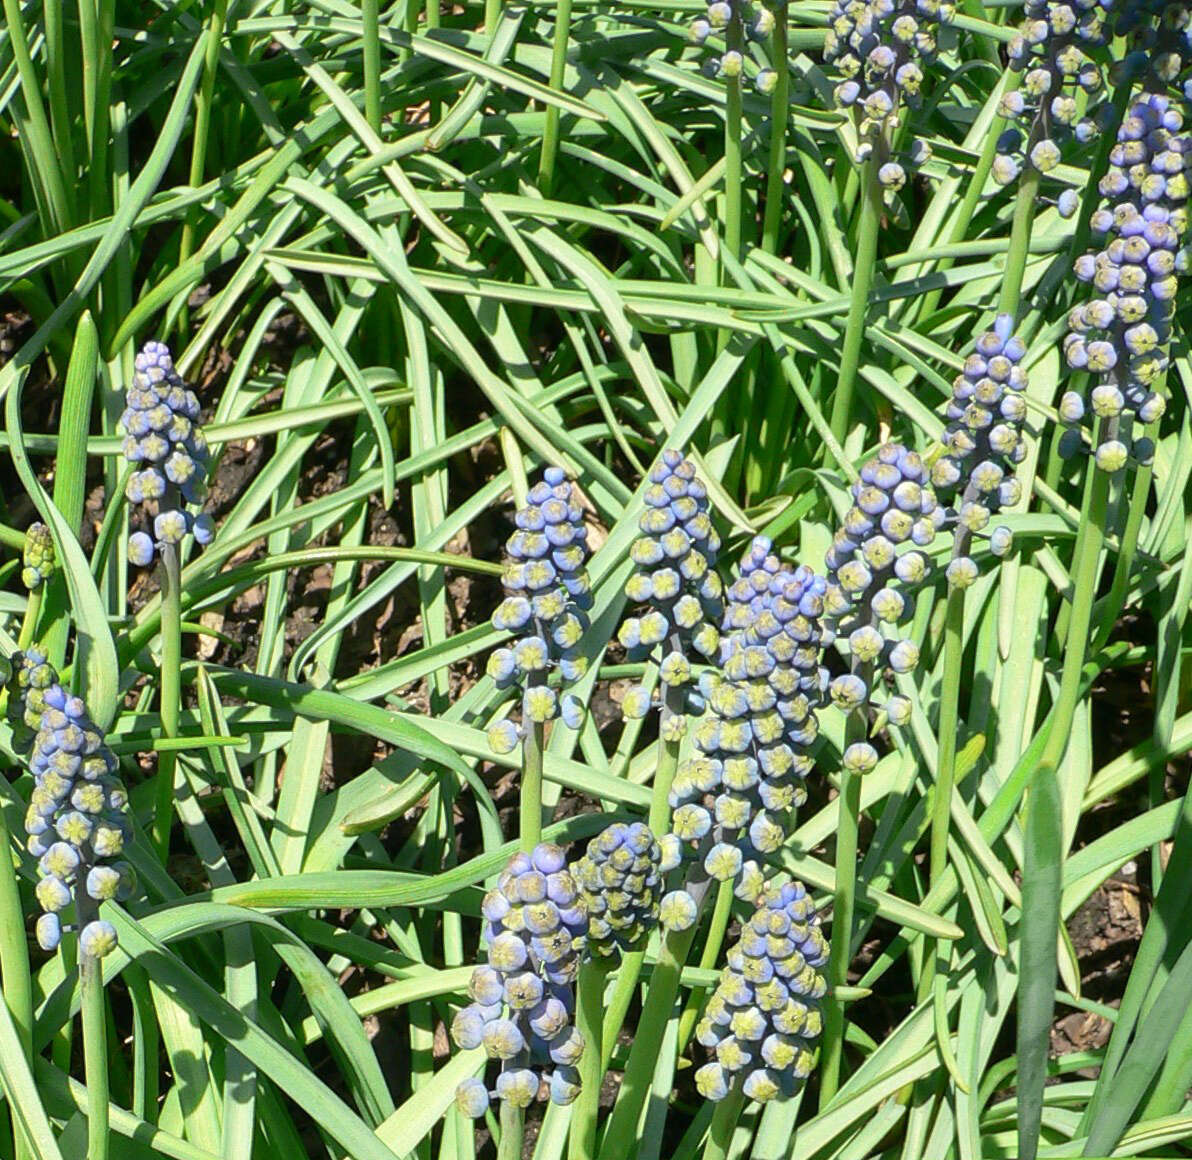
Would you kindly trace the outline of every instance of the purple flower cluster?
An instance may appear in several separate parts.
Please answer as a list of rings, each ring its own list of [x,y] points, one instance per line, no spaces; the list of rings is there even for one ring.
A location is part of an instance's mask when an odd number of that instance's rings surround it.
[[[617,635],[632,660],[660,654],[659,675],[663,688],[678,689],[692,682],[692,657],[715,658],[720,639],[717,626],[723,614],[723,586],[715,567],[721,541],[710,517],[706,486],[698,477],[694,465],[675,450],[666,450],[652,469],[644,495],[645,509],[639,520],[639,535],[629,551],[636,568],[625,585],[628,600],[646,609],[639,615],[627,616]],[[644,688],[636,686],[627,691],[622,706],[626,716],[637,719],[647,713],[652,703]],[[668,740],[676,740],[686,721],[683,713],[666,712],[661,727]]]
[[[24,541],[21,578],[23,584],[31,592],[39,589],[52,575],[56,566],[55,547],[51,531],[44,523],[34,522],[26,531]]]
[[[832,636],[822,622],[827,583],[804,566],[792,571],[780,563],[767,538],[755,538],[728,592],[719,668],[706,672],[699,683],[707,709],[693,730],[697,754],[679,768],[670,791],[673,831],[683,841],[696,844],[707,876],[724,882],[739,878],[738,894],[756,898],[763,876],[757,860],[774,853],[786,839],[790,812],[807,799],[803,781],[812,766],[810,750],[819,732],[816,714],[826,682],[819,655]]]
[[[920,455],[896,443],[887,443],[862,467],[859,480],[852,487],[853,502],[827,553],[828,582],[825,611],[837,635],[849,642],[850,672],[834,679],[829,686],[830,697],[843,712],[863,711],[871,700],[874,675],[881,665],[903,674],[916,668],[920,649],[899,630],[911,618],[911,593],[928,579],[932,566],[928,555],[919,549],[929,546],[946,521],[947,511],[938,501]],[[843,758],[848,767],[863,774],[876,765],[877,753],[866,741],[850,744]],[[895,724],[905,719],[910,707],[900,698],[891,698],[886,708]]]
[[[625,596],[646,611],[626,618],[616,635],[632,660],[660,655],[659,677],[664,687],[679,688],[691,681],[691,656],[713,658],[721,639],[717,627],[724,612],[724,588],[715,567],[721,541],[708,510],[708,490],[696,473],[694,464],[678,451],[665,451],[651,470],[644,496],[646,507],[637,523],[640,534],[628,551],[635,567],[625,586]],[[625,702],[626,717],[641,717],[651,703],[643,690],[631,690]]]
[[[1110,156],[1110,166],[1099,187],[1106,204],[1092,216],[1092,228],[1105,239],[1099,252],[1082,256],[1075,264],[1075,275],[1099,294],[1071,311],[1064,351],[1071,369],[1088,372],[1094,383],[1087,399],[1075,389],[1064,393],[1059,408],[1061,419],[1075,428],[1090,410],[1103,424],[1095,451],[1096,465],[1109,472],[1123,469],[1131,454],[1144,463],[1154,454],[1150,439],[1132,437],[1132,425],[1154,423],[1166,409],[1163,398],[1154,388],[1168,367],[1171,329],[1179,276],[1187,270],[1188,256],[1183,244],[1188,222],[1187,203],[1192,152],[1192,137],[1183,131],[1183,116],[1167,96],[1151,93],[1138,98],[1123,120]],[[1079,446],[1079,435],[1073,430],[1067,449]]]
[[[833,92],[838,107],[854,111],[859,139],[858,163],[877,155],[879,179],[886,188],[897,189],[906,182],[905,168],[890,157],[890,140],[903,103],[917,103],[924,78],[924,68],[935,58],[939,29],[952,21],[956,5],[949,0],[835,0],[829,14],[824,58],[843,76]],[[915,161],[923,160],[925,146],[920,143]]]
[[[526,505],[515,513],[516,530],[506,542],[506,560],[502,579],[505,597],[492,616],[493,627],[519,637],[514,644],[494,650],[486,668],[499,687],[522,687],[522,725],[504,718],[489,729],[489,742],[495,752],[510,753],[531,726],[561,716],[569,726],[578,727],[584,714],[580,701],[569,693],[560,697],[548,682],[550,670],[556,668],[564,683],[578,680],[586,670],[586,661],[578,647],[588,624],[586,613],[592,603],[587,567],[586,531],[575,491],[560,467],[547,467],[543,479],[529,490]]]
[[[1004,313],[996,318],[992,329],[981,335],[953,384],[953,394],[947,409],[948,425],[943,439],[946,451],[932,466],[931,480],[940,497],[950,495],[955,522],[953,556],[946,575],[952,584],[964,587],[977,577],[977,566],[965,553],[970,538],[976,534],[988,534],[990,550],[996,555],[1005,555],[1012,541],[1006,527],[989,528],[991,518],[1000,508],[1012,506],[1020,499],[1021,487],[1013,473],[1027,453],[1021,434],[1026,416],[1025,392],[1029,381],[1021,364],[1027,348],[1023,340],[1013,334],[1013,316]]]
[[[29,752],[41,723],[42,717],[48,707],[45,697],[46,690],[58,684],[58,674],[43,652],[32,647],[22,652],[14,653],[10,659],[11,666],[7,680],[8,698],[7,715],[13,736],[13,746],[18,753],[25,754]]]
[[[1098,124],[1084,103],[1103,90],[1103,70],[1094,53],[1106,44],[1109,36],[1109,13],[1116,7],[1116,0],[1026,0],[1019,33],[1007,48],[1012,70],[1022,75],[1020,86],[1002,97],[1000,113],[1018,124],[1000,137],[992,174],[999,183],[1008,184],[1017,178],[1026,164],[1046,175],[1060,165],[1063,144],[1072,139],[1084,145],[1098,134]],[[1075,190],[1061,196],[1060,210],[1066,217],[1077,208]]]
[[[28,850],[38,861],[39,879],[35,894],[43,913],[37,923],[37,942],[47,951],[56,949],[65,928],[61,916],[73,903],[78,924],[80,953],[99,958],[112,951],[118,939],[113,925],[97,917],[99,904],[108,899],[127,900],[135,888],[135,874],[121,855],[131,835],[126,791],[118,775],[118,762],[80,699],[68,694],[55,682],[39,688],[48,665],[42,656],[33,652],[15,658],[16,687],[11,691],[25,721],[39,705],[42,713],[26,759],[35,782],[25,820]]]
[[[583,1053],[584,1039],[573,1024],[574,1002],[573,988],[588,927],[588,913],[578,884],[567,868],[563,849],[543,842],[529,854],[517,853],[498,878],[496,889],[485,895],[482,906],[488,963],[474,970],[468,989],[472,1003],[457,1012],[450,1031],[457,1045],[466,1049],[481,1047],[502,1066],[492,1093],[479,1078],[467,1080],[457,1090],[457,1103],[469,1117],[483,1116],[493,1095],[524,1108],[538,1098],[541,1081],[546,1078],[552,1102],[569,1105],[579,1093],[577,1065]],[[543,1068],[554,1067],[546,1077]]]
[[[745,1097],[762,1102],[794,1094],[810,1074],[814,1062],[813,1049],[823,1027],[819,1001],[826,995],[826,981],[818,969],[828,960],[828,946],[810,897],[801,883],[791,882],[767,892],[727,956],[727,964],[696,1028],[697,1040],[715,1054],[715,1060],[700,1067],[695,1074],[696,1087],[704,1098],[720,1102],[739,1083]]]
[[[1192,79],[1187,75],[1192,66],[1192,5],[1182,0],[1130,0],[1122,6],[1114,33],[1130,40],[1134,49],[1130,63],[1136,63],[1144,69],[1147,86],[1158,90],[1170,85],[1181,86],[1186,99],[1192,100]]]
[[[588,913],[587,948],[594,956],[605,957],[642,949],[649,934],[657,926],[663,887],[663,875],[679,864],[678,843],[668,842],[665,857],[663,847],[645,823],[615,822],[590,841],[585,854],[574,866],[573,873]]]
[[[203,503],[209,452],[199,421],[200,407],[196,394],[187,387],[175,369],[169,349],[161,342],[148,341],[136,357],[134,381],[126,393],[126,406],[120,421],[125,433],[123,448],[125,459],[139,468],[130,475],[126,491],[130,505],[144,505],[152,520],[152,535],[142,529],[129,536],[129,559],[138,566],[148,566],[164,545],[178,545],[191,532],[199,544],[209,543],[215,531],[208,515],[194,515],[186,508]]]
[[[723,34],[734,19],[740,20],[743,33],[754,40],[763,41],[771,35],[775,21],[774,13],[764,4],[754,5],[745,0],[708,0],[705,16],[695,18],[690,27],[690,37],[694,43],[702,45],[715,33]],[[738,49],[729,48],[711,62],[709,70],[712,74],[728,78],[740,77],[744,67],[744,55]],[[773,68],[760,69],[754,81],[756,89],[764,95],[772,92],[777,82],[777,75]]]

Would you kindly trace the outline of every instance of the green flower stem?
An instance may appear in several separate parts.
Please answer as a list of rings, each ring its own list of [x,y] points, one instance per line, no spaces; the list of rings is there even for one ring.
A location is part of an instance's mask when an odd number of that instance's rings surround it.
[[[786,200],[784,176],[790,105],[789,93],[790,81],[788,62],[789,43],[788,18],[789,0],[781,0],[772,8],[775,19],[771,60],[776,72],[777,82],[771,95],[769,151],[761,249],[773,255],[778,252],[779,236]]]
[[[742,135],[742,76],[726,77],[725,136],[725,191],[724,244],[727,256],[735,262],[741,258],[743,184]],[[743,51],[744,35],[742,21],[738,6],[733,6],[733,14],[726,29],[726,42],[728,50]],[[722,262],[722,273],[727,273]]]
[[[1003,118],[995,118],[985,137],[981,152],[969,180],[952,228],[947,240],[949,244],[959,244],[968,239],[969,228],[981,200],[997,149],[998,139],[1008,122]],[[935,311],[943,295],[943,288],[929,291],[919,302],[916,316],[921,319],[929,318]],[[938,263],[934,268],[936,272],[943,272],[953,267],[956,259],[948,258]],[[1017,74],[1012,74],[1004,92],[1014,91],[1018,86]]]
[[[685,931],[667,933],[663,940],[661,952],[653,971],[623,1077],[620,1092],[605,1132],[600,1153],[602,1160],[617,1160],[633,1153],[638,1124],[644,1103],[651,1089],[652,1078],[667,1022],[672,1016],[682,970],[700,924],[698,919]],[[688,889],[700,904],[706,896],[708,880],[689,884]]]
[[[501,0],[485,0],[484,9],[484,33],[491,37],[494,33],[502,12]]]
[[[25,937],[25,919],[13,857],[12,841],[4,811],[0,808],[0,855],[5,863],[0,868],[0,922],[3,932],[0,942],[0,976],[4,1001],[10,1013],[25,1056],[32,1061],[33,999],[28,954]],[[13,1117],[14,1155],[18,1160],[31,1160],[32,1155],[18,1117]]]
[[[1151,489],[1154,465],[1148,464],[1138,467],[1130,492],[1130,502],[1125,527],[1122,534],[1110,591],[1095,609],[1093,619],[1096,626],[1092,648],[1094,652],[1104,647],[1123,607],[1137,552],[1139,536]]]
[[[36,589],[30,592],[18,639],[18,651],[26,651],[36,638],[36,630],[42,606],[45,585],[43,584]]]
[[[519,802],[519,834],[520,848],[529,854],[542,839],[542,807],[544,728],[543,723],[533,723],[523,745],[523,766]]]
[[[501,1132],[497,1155],[498,1160],[522,1160],[524,1133],[524,1110],[515,1106],[508,1100],[501,1100],[500,1119]]]
[[[954,791],[959,718],[959,701],[963,659],[964,589],[953,589],[948,594],[945,625],[944,662],[938,719],[936,784],[932,798],[929,871],[931,885],[938,883],[947,867],[947,847],[950,828],[952,795]],[[1033,166],[1028,166],[1019,185],[1004,276],[999,297],[998,312],[1018,315],[1026,264],[1030,246],[1040,175]],[[923,974],[917,991],[924,998],[931,990],[936,959],[928,950],[923,961]],[[965,552],[965,533],[958,532],[954,556]]]
[[[998,312],[1019,315],[1019,310],[1026,264],[1028,259],[1040,179],[1039,171],[1032,165],[1027,165],[1021,176],[1014,212],[1009,246],[998,305]]]
[[[160,674],[160,709],[162,733],[167,738],[177,738],[179,729],[181,663],[182,612],[180,559],[177,545],[166,544],[161,547],[161,626],[162,654]],[[173,814],[174,780],[177,755],[175,749],[160,752],[158,760],[157,787],[152,835],[155,848],[162,863],[167,861]]]
[[[107,1037],[105,999],[100,960],[91,955],[83,954],[79,965],[85,1076],[87,1090],[88,1160],[109,1160],[109,1101]]]
[[[379,0],[362,0],[361,7],[363,50],[363,71],[366,119],[374,131],[379,134],[381,129],[380,64]]]
[[[1018,989],[1017,1026],[1019,1136],[1019,1156],[1024,1160],[1035,1160],[1040,1134],[1050,1026],[1053,1018],[1056,965],[1056,944],[1061,920],[1060,903],[1065,855],[1058,770],[1065,753],[1075,711],[1079,701],[1107,510],[1110,476],[1089,461],[1081,522],[1074,554],[1071,611],[1060,685],[1044,746],[1030,786],[1026,808],[1022,914],[1024,927]],[[1105,438],[1105,420],[1097,434],[1098,442]]]
[[[831,416],[831,431],[836,440],[843,442],[848,434],[854,389],[864,337],[868,300],[873,278],[882,210],[881,190],[877,178],[876,152],[861,167],[862,190],[856,253],[853,266],[850,305],[843,339],[839,369]]]
[[[607,1070],[615,1046],[626,1015],[632,1002],[645,957],[645,951],[635,951],[622,956],[612,993],[606,1006],[602,1026],[602,1047],[601,1054],[602,1070]]]
[[[710,970],[716,967],[730,920],[734,891],[733,881],[721,881],[718,885],[715,903],[708,933],[698,965],[701,969]],[[697,987],[692,990],[680,1021],[678,1043],[678,1051],[682,1052],[690,1040],[707,992],[706,987]]]
[[[947,845],[950,826],[950,808],[955,779],[958,723],[958,705],[963,655],[963,631],[965,591],[955,587],[948,594],[945,626],[943,671],[938,726],[937,776],[932,807],[929,870],[931,883],[937,883],[947,864]]]
[[[656,838],[669,831],[671,814],[669,795],[678,764],[680,745],[679,741],[667,741],[659,738],[657,760],[653,781],[648,824]],[[665,726],[672,718],[684,716],[684,694],[681,688],[664,685],[661,718],[662,732],[666,732]]]
[[[208,24],[209,32],[205,47],[202,78],[195,102],[195,113],[189,176],[189,183],[192,187],[202,185],[205,172],[215,86],[219,63],[219,53],[226,21],[228,0],[213,0]],[[193,216],[189,215],[182,225],[178,264],[183,265],[193,253],[195,232]],[[184,305],[181,318],[186,319],[186,309]]]
[[[824,1030],[820,1064],[820,1111],[828,1106],[838,1090],[843,1051],[844,1027],[844,1003],[833,996],[834,989],[846,985],[851,952],[855,899],[861,787],[861,776],[842,768],[840,776],[839,810],[835,858],[836,886],[834,898],[828,974],[829,996],[824,1003]],[[845,746],[864,737],[865,721],[860,713],[849,715]]]
[[[634,994],[644,961],[644,952],[636,951],[623,955],[604,1019],[602,1065],[606,1069]],[[678,766],[680,750],[680,741],[667,741],[660,738],[658,742],[657,760],[653,782],[648,826],[657,837],[669,831],[671,812],[668,795]],[[683,713],[683,689],[663,685],[662,721]]]
[[[727,1160],[734,1131],[744,1104],[744,1095],[739,1083],[734,1082],[727,1096],[716,1105],[703,1154],[703,1160]]]
[[[603,1001],[610,965],[609,959],[586,961],[581,968],[577,984],[576,1026],[585,1039],[585,1048],[579,1063],[580,1093],[573,1107],[570,1125],[568,1160],[595,1160],[600,1098],[604,1072],[602,1030],[604,1014]]]
[[[559,92],[563,91],[567,52],[570,42],[572,0],[556,0],[555,22],[549,82],[550,89]],[[560,108],[551,104],[545,108],[539,172],[539,188],[543,196],[549,198],[552,194],[559,139]]]

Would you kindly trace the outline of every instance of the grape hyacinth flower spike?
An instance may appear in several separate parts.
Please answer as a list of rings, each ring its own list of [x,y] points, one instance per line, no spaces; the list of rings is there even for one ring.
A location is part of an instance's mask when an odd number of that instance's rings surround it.
[[[844,712],[863,712],[872,700],[875,675],[882,665],[902,674],[916,668],[920,649],[898,629],[910,619],[913,591],[929,577],[932,563],[924,551],[946,520],[946,511],[937,499],[920,456],[899,444],[887,443],[861,469],[859,480],[852,487],[853,502],[826,556],[828,575],[825,610],[837,636],[849,643],[850,673],[835,678],[828,687],[832,701]],[[846,767],[861,774],[871,771],[877,760],[876,750],[864,740],[850,744],[843,755]],[[891,697],[885,706],[891,722],[899,725],[909,719],[910,704],[902,697]]]
[[[935,59],[940,29],[952,22],[956,5],[948,0],[835,0],[829,14],[824,59],[837,70],[842,78],[833,92],[838,108],[852,111],[858,134],[857,164],[873,160],[882,186],[893,191],[906,182],[906,168],[891,155],[891,144],[903,104],[918,104],[926,67]],[[910,160],[919,164],[930,154],[925,142],[916,142]]]
[[[506,595],[491,617],[494,629],[511,632],[519,638],[514,644],[496,649],[489,658],[487,670],[500,688],[517,687],[523,689],[521,726],[506,717],[489,728],[489,743],[495,753],[510,753],[530,729],[560,715],[567,726],[578,727],[583,717],[583,704],[569,692],[560,697],[548,683],[549,671],[556,668],[565,685],[582,678],[587,663],[578,646],[588,626],[587,611],[591,606],[590,583],[586,569],[586,532],[574,489],[561,468],[547,467],[542,481],[530,488],[526,505],[515,513],[516,530],[506,542],[506,558],[502,581]]]
[[[457,1012],[450,1031],[457,1045],[465,1049],[483,1047],[489,1057],[501,1063],[494,1093],[479,1079],[466,1080],[457,1090],[457,1104],[469,1117],[483,1117],[493,1095],[523,1109],[535,1100],[545,1079],[552,1103],[571,1104],[579,1092],[577,1065],[583,1055],[584,1041],[574,1025],[574,981],[577,975],[589,918],[578,885],[566,867],[564,850],[557,846],[542,842],[529,853],[516,853],[482,903],[488,963],[475,969],[468,987],[472,1003]]]
[[[725,35],[730,24],[735,21],[739,22],[742,33],[757,41],[765,41],[774,30],[775,13],[765,3],[753,4],[746,0],[708,0],[705,16],[695,18],[690,27],[690,37],[694,43],[702,45],[714,34]],[[742,50],[731,46],[710,64],[709,71],[714,75],[730,78],[742,76],[745,60]],[[772,92],[777,82],[777,75],[772,68],[767,67],[759,70],[754,82],[756,89],[764,95]]]
[[[1171,85],[1181,91],[1185,99],[1192,101],[1192,79],[1187,75],[1192,66],[1192,4],[1182,0],[1129,0],[1121,7],[1114,33],[1128,40],[1133,50],[1124,64],[1128,67],[1136,66],[1145,71],[1143,81],[1144,87],[1158,92]]]
[[[126,460],[137,467],[127,484],[127,497],[131,506],[142,508],[152,532],[138,530],[129,537],[129,559],[138,566],[150,566],[156,553],[170,546],[175,550],[189,532],[200,545],[210,542],[214,531],[210,516],[193,514],[188,508],[203,503],[209,449],[199,423],[200,402],[176,372],[169,349],[162,342],[148,341],[136,357],[134,380],[128,390],[121,424],[125,432],[123,450]]]
[[[1168,368],[1172,323],[1180,276],[1188,271],[1188,252],[1183,243],[1188,224],[1189,171],[1192,166],[1192,137],[1183,131],[1184,116],[1166,95],[1149,92],[1134,102],[1120,125],[1107,172],[1098,186],[1106,204],[1092,216],[1092,228],[1106,238],[1100,251],[1077,259],[1074,273],[1101,295],[1071,310],[1064,349],[1069,368],[1088,372],[1094,384],[1086,398],[1077,390],[1067,390],[1059,403],[1060,418],[1075,429],[1089,410],[1101,421],[1094,452],[1096,466],[1111,473],[1123,469],[1131,455],[1144,464],[1154,455],[1150,438],[1134,438],[1133,426],[1154,422],[1165,412],[1164,398],[1154,389]],[[1066,432],[1063,449],[1071,453],[1081,446],[1078,431]]]
[[[755,899],[762,887],[760,861],[775,853],[786,839],[790,812],[807,800],[803,781],[813,766],[810,751],[818,735],[817,710],[822,701],[827,677],[820,664],[821,650],[833,638],[823,619],[827,582],[804,566],[792,570],[779,562],[768,539],[756,537],[738,568],[736,580],[729,586],[719,667],[700,678],[708,710],[694,728],[696,755],[681,766],[670,791],[674,832],[681,840],[695,844],[706,875],[721,881],[737,880],[737,894]]]
[[[40,726],[42,717],[48,707],[45,698],[45,691],[58,684],[58,674],[41,650],[32,647],[15,653],[9,659],[10,669],[7,681],[8,700],[7,715],[12,732],[14,749],[21,754],[28,753]]]
[[[671,864],[664,861],[663,847],[646,824],[639,822],[629,824],[616,821],[590,841],[584,855],[575,865],[573,872],[588,914],[587,948],[592,955],[604,958],[642,949],[649,934],[658,924],[664,872]]]
[[[45,707],[26,761],[35,781],[25,821],[29,852],[38,860],[39,881],[35,893],[43,913],[37,923],[37,941],[47,952],[56,949],[64,929],[62,915],[73,903],[78,926],[80,955],[100,959],[116,946],[116,929],[97,914],[103,900],[125,900],[135,891],[135,874],[122,856],[131,834],[127,794],[118,775],[118,763],[97,726],[89,718],[84,703],[55,683],[37,693]],[[44,662],[21,666],[27,675],[36,672]],[[25,710],[33,699],[26,693]]]
[[[1050,173],[1061,163],[1064,145],[1071,140],[1085,145],[1099,134],[1098,107],[1087,103],[1101,93],[1104,85],[1103,70],[1095,52],[1107,44],[1109,37],[1109,17],[1116,0],[1026,0],[1019,32],[1007,47],[1011,68],[1021,76],[1021,86],[1003,95],[999,112],[1015,124],[1002,134],[992,169],[993,178],[1004,186],[1014,181],[1028,165],[1041,174]],[[1079,201],[1073,189],[1060,196],[1060,214],[1070,216]]]
[[[53,538],[49,528],[44,523],[35,522],[26,529],[23,552],[21,579],[24,586],[31,592],[40,590],[53,574],[56,567],[56,558]]]
[[[814,1060],[813,1049],[824,1025],[819,1002],[827,992],[827,983],[818,969],[827,961],[828,949],[813,903],[801,883],[790,882],[767,892],[759,907],[742,928],[740,939],[729,951],[725,968],[696,1028],[697,1040],[716,1057],[695,1071],[695,1082],[701,1096],[717,1103],[727,1097],[736,1084],[747,1098],[763,1102],[794,1095],[810,1075]]]
[[[629,550],[636,568],[625,585],[627,599],[646,610],[626,618],[617,635],[632,660],[658,655],[660,681],[663,689],[660,731],[664,741],[677,741],[686,727],[686,691],[693,681],[693,660],[715,658],[719,642],[718,623],[723,614],[723,586],[715,567],[721,540],[711,521],[706,487],[698,477],[695,466],[677,450],[667,449],[650,472],[644,495],[645,510],[639,519],[639,535]],[[641,718],[652,706],[645,689],[636,685],[627,691],[621,706],[626,717]]]
[[[969,544],[975,535],[986,535],[990,551],[997,556],[1005,555],[1011,547],[1010,531],[1004,526],[990,527],[992,515],[1019,502],[1022,488],[1013,474],[1027,453],[1022,433],[1026,415],[1025,392],[1029,382],[1021,363],[1027,349],[1023,340],[1013,334],[1013,316],[1001,313],[991,329],[980,336],[955,381],[947,411],[948,425],[943,438],[945,452],[932,466],[931,479],[939,498],[950,497],[949,521],[954,523],[953,551],[945,576],[953,587],[969,587],[979,572],[969,553]]]

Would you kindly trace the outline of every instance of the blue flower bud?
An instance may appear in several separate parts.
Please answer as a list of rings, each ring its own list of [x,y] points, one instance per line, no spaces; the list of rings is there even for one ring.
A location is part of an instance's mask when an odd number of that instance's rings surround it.
[[[62,933],[62,926],[58,913],[43,913],[38,919],[36,925],[36,936],[38,944],[43,951],[52,952],[59,946]]]
[[[480,1079],[471,1078],[462,1082],[456,1089],[456,1103],[462,1113],[470,1118],[477,1119],[482,1118],[489,1107],[490,1101],[489,1093]]]
[[[105,920],[93,920],[85,925],[79,934],[79,951],[81,955],[102,958],[112,951],[117,946],[117,935],[114,927]]]
[[[34,522],[26,531],[24,541],[21,578],[25,587],[31,591],[36,591],[54,574],[56,563],[55,549],[52,533],[44,523]]]
[[[144,532],[138,531],[130,536],[128,544],[128,554],[130,562],[137,566],[146,567],[151,564],[154,556],[154,544],[152,538]]]

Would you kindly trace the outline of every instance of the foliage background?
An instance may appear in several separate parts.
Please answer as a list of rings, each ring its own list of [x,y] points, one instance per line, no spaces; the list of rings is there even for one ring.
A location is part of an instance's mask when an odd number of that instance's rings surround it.
[[[54,526],[65,571],[42,608],[39,635],[110,731],[143,823],[152,807],[160,605],[149,577],[128,584],[117,420],[139,342],[162,336],[199,392],[215,451],[216,543],[185,563],[184,735],[171,859],[163,865],[146,839],[133,847],[146,896],[115,916],[122,949],[106,962],[114,1154],[198,1160],[314,1156],[463,1158],[492,1147],[450,1103],[474,1057],[448,1054],[444,1029],[476,957],[479,888],[508,857],[517,781],[483,736],[502,703],[482,664],[500,637],[487,623],[510,506],[542,463],[566,464],[588,500],[598,603],[588,640],[594,710],[581,730],[553,729],[545,769],[558,839],[585,840],[610,817],[643,814],[655,757],[649,734],[610,709],[629,670],[610,643],[619,617],[642,472],[665,445],[697,451],[733,553],[760,530],[791,560],[820,568],[854,465],[889,435],[926,451],[943,429],[938,409],[973,337],[991,320],[1009,245],[1013,197],[987,180],[1013,7],[966,2],[914,120],[935,156],[886,211],[847,438],[834,440],[828,423],[854,274],[860,188],[819,57],[828,4],[804,0],[777,9],[788,32],[789,104],[746,92],[739,112],[687,40],[690,0],[602,5],[577,0],[567,28],[555,7],[275,0],[5,2],[0,41],[0,286],[5,307],[6,576],[35,512]],[[926,659],[906,685],[916,714],[864,785],[855,983],[872,993],[849,1007],[845,1085],[832,1101],[746,1109],[732,1151],[761,1158],[1016,1156],[1014,998],[1023,949],[1019,883],[1026,852],[1018,810],[1059,679],[1085,468],[1057,457],[1054,424],[1072,254],[1082,252],[1097,173],[1067,164],[1054,176],[1086,196],[1076,224],[1038,202],[1019,321],[1030,342],[1032,443],[1012,558],[983,577],[967,600],[951,892],[929,894],[924,868],[943,658],[942,592],[921,596],[914,629]],[[1184,835],[1190,717],[1185,673],[1191,369],[1180,329],[1154,468],[1113,485],[1092,644],[1062,769],[1064,870],[1059,1015],[1040,1135],[1047,1155],[1081,1154],[1089,1102],[1128,1098],[1097,1073],[1144,921],[1161,934],[1159,970],[1139,976],[1138,1008],[1180,1026],[1169,1051],[1142,1033],[1130,1058],[1146,1094],[1122,1111],[1130,1154],[1185,1156],[1191,1132],[1186,908],[1150,910],[1175,835]],[[48,1157],[84,1154],[75,972],[34,950],[35,1056],[26,1062],[10,1026],[0,1027],[0,1078]],[[816,780],[782,863],[824,899],[832,893],[841,720],[826,713]],[[646,1118],[636,1155],[698,1155],[709,1122],[682,1067],[655,1077],[666,1115]],[[915,1004],[927,932],[956,935],[935,1000]],[[542,1160],[563,1154],[567,1114],[553,1108],[528,1138]],[[4,811],[18,834],[29,780],[14,768]],[[12,581],[0,601],[14,638],[25,600]],[[1178,859],[1167,897],[1178,900],[1192,870]]]

